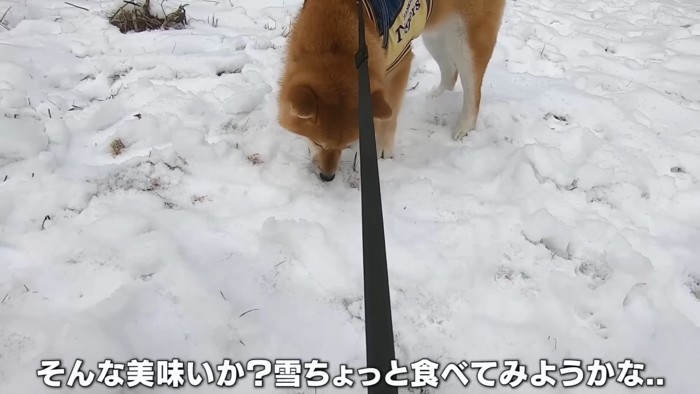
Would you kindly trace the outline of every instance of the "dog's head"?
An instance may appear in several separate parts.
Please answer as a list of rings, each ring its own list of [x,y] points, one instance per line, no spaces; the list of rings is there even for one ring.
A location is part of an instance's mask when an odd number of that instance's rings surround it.
[[[325,181],[333,180],[339,165],[341,151],[359,139],[358,112],[358,75],[352,57],[344,57],[320,59],[309,59],[289,65],[286,78],[282,81],[279,100],[279,122],[285,129],[307,138],[313,153],[313,160],[320,178]],[[375,119],[389,119],[393,111],[385,98],[382,86],[382,78],[376,74],[370,83],[373,91],[371,96],[373,115]]]

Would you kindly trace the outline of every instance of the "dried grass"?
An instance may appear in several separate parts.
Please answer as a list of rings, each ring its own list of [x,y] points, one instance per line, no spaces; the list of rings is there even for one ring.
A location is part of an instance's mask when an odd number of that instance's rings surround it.
[[[115,157],[121,154],[122,152],[126,147],[122,140],[120,139],[116,139],[111,142],[110,147],[111,147],[112,155]]]
[[[163,30],[184,28],[187,23],[187,18],[185,8],[188,5],[181,5],[174,11],[170,13],[164,13],[166,17],[162,18],[151,14],[150,9],[150,0],[144,0],[144,4],[139,4],[132,1],[124,1],[124,5],[109,16],[109,23],[119,28],[122,33],[133,32],[139,32],[151,30]]]

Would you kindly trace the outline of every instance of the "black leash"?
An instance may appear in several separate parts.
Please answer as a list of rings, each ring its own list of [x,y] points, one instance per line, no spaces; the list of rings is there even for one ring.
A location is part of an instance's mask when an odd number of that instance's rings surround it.
[[[382,378],[378,384],[368,388],[368,394],[398,394],[398,388],[388,385],[384,378],[391,369],[391,361],[395,359],[386,251],[380,187],[378,171],[376,144],[369,83],[368,52],[365,37],[364,8],[359,0],[357,4],[359,23],[359,48],[355,56],[355,64],[359,74],[359,102],[360,156],[363,253],[366,346],[367,366],[377,368],[381,373]]]

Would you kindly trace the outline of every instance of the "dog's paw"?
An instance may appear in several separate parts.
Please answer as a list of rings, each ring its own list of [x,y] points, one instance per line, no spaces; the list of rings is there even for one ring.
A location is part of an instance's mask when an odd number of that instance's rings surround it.
[[[446,87],[441,84],[434,87],[428,91],[427,95],[431,98],[436,98],[444,93],[447,89]]]
[[[393,147],[389,148],[390,147],[378,147],[377,150],[377,158],[380,159],[393,159],[394,157],[394,151]]]
[[[462,140],[463,138],[467,136],[472,129],[466,128],[458,128],[454,130],[453,135],[453,140],[458,141]]]
[[[453,140],[457,141],[461,140],[476,128],[476,116],[467,116],[465,117],[461,117],[456,126],[453,132]]]

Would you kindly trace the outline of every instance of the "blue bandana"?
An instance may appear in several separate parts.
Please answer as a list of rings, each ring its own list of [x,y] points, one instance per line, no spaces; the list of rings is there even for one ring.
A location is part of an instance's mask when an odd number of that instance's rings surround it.
[[[386,47],[388,43],[390,29],[403,7],[405,2],[404,0],[365,0],[365,4],[371,8],[369,10],[372,14],[374,21],[377,25],[380,34],[383,38],[383,46]]]

